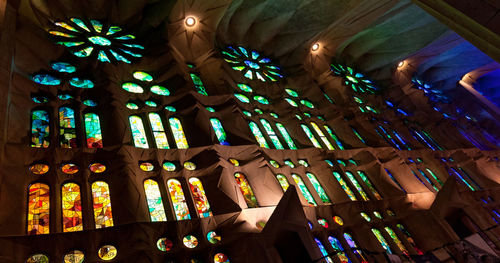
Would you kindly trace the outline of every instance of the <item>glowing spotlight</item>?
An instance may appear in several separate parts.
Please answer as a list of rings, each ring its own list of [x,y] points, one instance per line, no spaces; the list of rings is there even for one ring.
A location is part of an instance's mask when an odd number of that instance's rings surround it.
[[[315,43],[312,47],[311,50],[313,51],[317,51],[319,48],[320,47],[319,43]]]
[[[398,63],[398,68],[400,68],[404,66],[406,64],[404,63],[406,62],[402,61]]]
[[[196,23],[196,21],[195,17],[189,16],[191,17],[187,17],[185,20],[185,22],[186,26],[191,27],[193,27]]]

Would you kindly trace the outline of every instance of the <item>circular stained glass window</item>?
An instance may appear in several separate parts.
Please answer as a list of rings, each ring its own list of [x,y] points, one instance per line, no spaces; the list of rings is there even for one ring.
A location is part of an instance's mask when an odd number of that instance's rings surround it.
[[[49,262],[49,258],[46,255],[42,254],[35,254],[31,256],[26,260],[26,263],[47,263]]]
[[[220,242],[221,240],[221,236],[216,233],[217,232],[211,231],[207,233],[207,240],[212,244],[216,244]]]
[[[64,259],[63,257],[64,263],[80,263],[84,262],[84,260],[85,256],[83,252],[78,250],[73,250],[64,255]]]
[[[230,262],[228,258],[225,254],[221,253],[217,253],[216,255],[215,253],[214,259],[214,263],[228,263]]]
[[[163,163],[162,167],[167,171],[172,172],[176,170],[176,165],[174,163],[166,161],[166,162]]]
[[[103,260],[107,261],[111,260],[115,258],[117,254],[117,250],[114,246],[110,245],[105,245],[100,248],[99,247],[98,254],[99,258],[100,258]]]
[[[29,170],[34,174],[35,174],[39,175],[44,174],[48,172],[50,167],[48,165],[44,164],[35,164],[31,166],[30,166]]]
[[[78,172],[79,171],[79,167],[75,164],[69,163],[68,164],[64,164],[61,168],[61,170],[63,173],[70,174],[74,174]]]
[[[269,160],[269,162],[271,165],[272,166],[275,168],[279,168],[280,166],[277,161],[273,160]]]
[[[342,226],[344,223],[342,218],[338,216],[334,216],[333,218],[334,222],[335,222],[339,225]]]
[[[240,165],[238,160],[233,158],[230,158],[229,161],[235,166],[239,166]]]
[[[190,248],[194,248],[198,245],[198,241],[196,237],[192,235],[188,235],[183,238],[183,243],[186,247]]]
[[[327,227],[329,226],[327,221],[325,219],[321,218],[317,220],[319,224],[325,228],[329,228]]]
[[[183,166],[185,166],[183,167],[189,170],[191,170],[191,171],[196,169],[196,165],[192,162],[191,162],[187,161],[189,162],[184,162]]]
[[[94,163],[89,166],[90,171],[94,173],[101,173],[105,171],[106,170],[106,166],[100,163]]]
[[[173,246],[173,242],[167,238],[159,238],[157,242],[157,248],[161,251],[162,251],[166,252],[171,250]]]
[[[228,46],[222,53],[224,59],[234,70],[242,72],[245,77],[249,79],[257,79],[264,82],[267,81],[277,81],[281,78],[283,78],[280,67],[272,63],[270,59],[261,55],[259,52],[245,48],[240,46],[236,47]]]
[[[153,171],[154,169],[154,165],[151,163],[147,162],[143,162],[142,164],[141,162],[139,166],[141,170],[146,171]]]

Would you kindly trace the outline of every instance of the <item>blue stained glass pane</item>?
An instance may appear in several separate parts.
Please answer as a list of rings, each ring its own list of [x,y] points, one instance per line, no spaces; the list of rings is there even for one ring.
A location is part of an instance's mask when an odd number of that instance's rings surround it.
[[[73,73],[76,71],[76,67],[75,67],[68,63],[64,62],[53,62],[55,63],[51,63],[51,68],[59,72],[68,73]]]
[[[246,49],[242,47],[238,47],[238,48],[241,52],[243,54],[248,57],[249,57],[248,53]]]
[[[229,145],[229,143],[227,141],[227,137],[221,122],[216,118],[210,118],[210,120],[212,127],[214,130],[217,138],[222,145]]]
[[[32,80],[36,83],[44,85],[59,85],[61,84],[61,80],[51,75],[47,74],[39,74],[32,76]]]
[[[249,67],[253,69],[260,69],[260,66],[256,63],[252,61],[246,60],[243,62]]]
[[[70,78],[69,84],[75,87],[82,88],[92,88],[94,87],[94,83],[91,81],[87,79],[82,79],[75,77],[71,79]]]
[[[44,110],[36,110],[32,112],[31,123],[31,147],[40,148],[46,148],[50,145],[50,141],[49,134],[50,136],[49,116],[48,112]]]
[[[82,20],[77,18],[71,18],[70,20],[76,24],[81,28],[88,32],[90,32],[90,30]]]
[[[124,62],[130,64],[131,62],[127,59],[113,50],[112,49],[108,50],[111,52],[116,59],[116,60]]]
[[[94,107],[98,105],[96,101],[88,99],[86,101],[85,99],[82,103],[87,106],[92,107]]]
[[[94,47],[88,47],[79,51],[73,52],[72,52],[75,56],[80,57],[86,57],[90,56],[91,52],[92,54],[93,48]]]
[[[98,54],[98,60],[102,62],[106,62],[110,63],[110,61],[108,57],[104,51],[102,50],[100,50]]]
[[[91,23],[94,29],[97,33],[101,33],[102,31],[102,23],[99,21],[95,20],[91,20]]]
[[[120,27],[116,26],[111,26],[106,34],[107,35],[113,35],[113,34],[121,31],[122,29]]]
[[[99,36],[92,36],[87,39],[93,44],[101,46],[109,46],[111,45],[111,41],[106,38]]]

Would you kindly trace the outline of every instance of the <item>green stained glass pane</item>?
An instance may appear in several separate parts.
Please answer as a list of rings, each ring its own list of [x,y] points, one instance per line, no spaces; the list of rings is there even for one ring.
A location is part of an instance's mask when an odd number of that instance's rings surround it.
[[[82,79],[75,77],[73,78],[71,78],[69,82],[72,86],[80,88],[92,88],[94,87],[94,83],[91,81],[87,79]]]
[[[313,144],[316,148],[322,148],[321,144],[320,144],[314,136],[313,134],[307,125],[303,124],[301,124],[301,126],[303,130],[309,139]]]
[[[290,160],[285,160],[284,163],[285,161],[285,165],[287,165],[292,168],[295,168],[295,164]]]
[[[59,107],[59,138],[60,144],[62,148],[73,148],[77,147],[76,138],[76,130],[75,117],[74,110],[68,107]]]
[[[236,85],[238,86],[238,88],[243,91],[246,92],[253,92],[252,88],[249,85],[240,83]]]
[[[97,102],[93,100],[87,99],[88,100],[84,100],[82,103],[87,106],[92,107],[94,107],[98,105],[98,103]]]
[[[301,160],[298,160],[299,164],[300,164],[305,167],[309,167],[309,165],[307,161],[303,159],[299,159]]]
[[[263,114],[263,111],[257,108],[254,110],[254,111],[259,114]]]
[[[94,29],[97,33],[101,33],[102,31],[102,23],[100,21],[94,20],[92,20],[90,21]]]
[[[437,177],[431,169],[427,168],[426,167],[426,171],[428,171],[429,175],[430,173],[432,177],[442,186],[443,186],[443,182],[438,178],[440,177]]]
[[[276,177],[280,185],[284,192],[288,189],[289,185],[288,181],[285,176],[281,174],[277,174]]]
[[[303,115],[310,118],[311,116],[311,114],[307,112],[302,113],[305,114]]]
[[[367,222],[371,222],[371,217],[367,214],[363,212],[360,213],[360,214]]]
[[[136,103],[130,102],[129,101],[126,105],[127,108],[133,110],[139,109],[139,107]]]
[[[176,112],[176,108],[172,106],[165,106],[165,109],[168,111],[172,112]]]
[[[50,85],[52,86],[61,84],[61,80],[51,75],[47,74],[38,74],[33,76],[32,75],[32,80],[36,83],[44,85]]]
[[[205,109],[210,112],[214,113],[215,111],[215,109],[211,107],[206,107]]]
[[[294,107],[298,107],[298,104],[293,100],[289,98],[285,98],[285,99],[290,105]]]
[[[345,181],[341,176],[340,173],[334,171],[333,174],[336,179],[339,183],[344,191],[352,201],[357,201],[357,199],[356,197],[348,185]],[[333,166],[333,163],[330,165]],[[325,161],[327,161],[326,159]]]
[[[310,123],[313,128],[317,134],[318,134],[320,138],[325,144],[329,150],[334,150],[334,148],[333,146],[324,134],[319,127],[315,122],[312,122]]]
[[[154,101],[149,100],[145,101],[145,104],[148,106],[152,107],[156,107],[159,105]]]
[[[402,252],[407,256],[409,256],[409,252],[397,236],[393,230],[389,227],[386,227],[384,228],[389,235],[393,240],[401,251]]]
[[[371,182],[363,171],[357,171],[358,174],[362,179],[367,186],[368,188],[376,198],[377,200],[381,200],[382,198],[378,192],[372,184]]]
[[[300,103],[305,106],[309,108],[315,108],[314,104],[311,102],[307,100],[300,100]]]
[[[102,62],[106,62],[110,63],[110,61],[108,57],[104,51],[105,50],[100,50],[98,54],[98,60]]]
[[[111,45],[111,41],[108,39],[104,37],[98,36],[90,36],[92,37],[88,37],[88,39],[92,44],[100,46],[109,46]]]
[[[167,138],[163,124],[160,115],[157,113],[149,113],[148,115],[156,145],[158,149],[169,149],[169,146]]]
[[[286,93],[291,96],[294,97],[298,98],[299,97],[298,93],[294,90],[290,89],[286,88],[288,89],[285,89]]]
[[[332,161],[330,160],[323,160],[331,167],[333,167],[334,166]]]
[[[229,143],[227,141],[227,137],[223,127],[222,124],[219,119],[215,118],[210,118],[210,121],[213,129],[214,129],[216,136],[219,141],[220,144],[223,145],[229,145]]]
[[[153,85],[155,86],[151,86],[150,91],[153,93],[158,94],[156,95],[168,96],[170,95],[170,91],[166,88],[162,86],[158,85]]]
[[[136,71],[133,73],[133,77],[138,80],[142,81],[149,82],[153,81],[153,77],[148,73],[143,71]]]
[[[307,176],[310,181],[314,187],[320,198],[324,204],[331,204],[331,202],[325,191],[319,182],[314,174],[310,173],[306,173]]]
[[[242,111],[243,113],[244,114],[249,117],[253,116],[252,115],[250,112],[246,111]]]
[[[106,35],[112,35],[116,33],[121,31],[122,29],[118,26],[110,26],[108,32],[107,31]]]
[[[259,146],[265,148],[269,148],[269,146],[266,140],[260,130],[258,126],[255,122],[250,121],[249,124],[250,128],[256,139],[259,144]]]
[[[379,242],[382,247],[390,254],[393,254],[387,242],[378,229],[373,228],[371,229],[373,233]]]
[[[290,149],[297,149],[297,148],[293,140],[284,126],[280,123],[276,123],[276,125],[281,134],[285,140],[287,144]]]
[[[352,262],[350,260],[344,252],[344,250],[340,242],[337,238],[330,236],[329,235],[328,240],[329,242],[334,250],[335,250],[337,254],[336,254],[339,261],[339,262],[344,263],[348,263]]]
[[[127,35],[116,37],[115,38],[115,39],[122,40],[129,40],[137,38],[133,35],[129,34]]]
[[[66,46],[67,47],[72,47],[81,45],[85,43],[86,42],[57,42],[57,44]]]
[[[82,20],[77,18],[71,18],[70,20],[74,23],[78,25],[81,28],[88,32],[90,32],[90,30]]]
[[[86,139],[86,143],[88,148],[103,148],[102,135],[100,123],[100,120],[98,115],[94,113],[87,113],[84,115],[85,125]]]
[[[145,48],[144,46],[136,44],[131,44],[123,43],[124,46],[133,48],[140,49],[144,50]]]
[[[383,219],[381,214],[377,211],[374,211],[373,213],[375,217],[377,217],[379,219]]]
[[[139,58],[143,56],[142,55],[137,53],[132,52],[132,51],[120,48],[119,50],[131,56]]]
[[[127,91],[133,93],[143,93],[144,91],[142,87],[135,83],[129,82],[127,82],[122,84],[122,88]]]
[[[276,162],[278,161],[273,160],[269,160],[269,162],[271,165],[272,166],[275,168],[279,168],[281,166]]]
[[[333,131],[328,125],[323,125],[323,126],[332,139],[333,139],[339,148],[340,150],[344,150],[344,146],[343,145],[337,136]]]
[[[301,177],[296,174],[292,174],[292,178],[293,178],[295,182],[298,186],[301,192],[305,198],[309,205],[313,206],[317,206],[317,204],[309,191],[303,181]]]
[[[352,127],[351,128],[353,132],[356,136],[362,143],[366,144],[365,141],[358,132],[357,130]]]
[[[234,176],[236,181],[245,200],[249,208],[254,208],[258,207],[258,203],[256,198],[250,185],[246,177],[241,173],[235,173]]]
[[[364,103],[363,102],[363,100],[358,97],[354,96],[353,95],[353,99],[356,100],[354,101],[360,104]]]
[[[197,73],[190,73],[190,75],[194,85],[197,92],[204,95],[208,95],[202,81],[200,77]]]
[[[179,119],[173,117],[169,119],[171,129],[175,139],[176,143],[178,149],[185,149],[189,148],[189,146],[185,135],[183,129],[182,125]]]
[[[51,64],[51,68],[59,72],[66,73],[73,73],[76,71],[76,67],[75,67],[68,63],[62,62],[54,62],[52,63]]]
[[[85,48],[79,51],[72,52],[75,56],[80,57],[86,57],[90,56],[90,55],[92,52],[94,48],[92,47],[89,47]]]
[[[302,120],[302,117],[301,116],[296,114],[295,116],[298,120]]]
[[[364,200],[366,201],[370,200],[367,195],[364,191],[363,189],[354,176],[350,171],[346,171],[345,173],[348,178],[355,187]]]
[[[174,163],[166,161],[167,162],[164,162],[162,166],[164,170],[165,169],[167,171],[171,172],[176,170],[176,165]]]
[[[233,95],[239,100],[244,103],[248,103],[250,102],[249,98],[242,94],[236,93]]]
[[[44,110],[33,110],[31,116],[31,147],[40,148],[45,148],[49,147],[50,143],[50,127],[49,125],[50,121],[48,112]]]
[[[59,99],[64,100],[68,100],[73,99],[73,96],[69,94],[59,94],[58,97]]]
[[[274,118],[279,118],[278,114],[277,114],[273,112],[270,112],[272,113],[268,113]]]
[[[58,31],[52,30],[51,31],[50,29],[49,34],[60,37],[70,38],[74,38],[77,36],[73,35],[66,33]]]
[[[262,96],[258,95],[256,95],[255,97],[254,95],[254,100],[255,100],[260,103],[263,104],[267,104],[265,105],[269,104],[269,103],[268,99]]]
[[[260,119],[260,121],[264,128],[267,133],[268,134],[276,149],[284,149],[284,148],[279,139],[275,133],[271,125],[268,121],[264,119]]]
[[[163,204],[161,194],[158,183],[152,179],[148,179],[144,181],[144,188],[145,192],[151,220],[153,222],[164,221],[168,221],[165,213]]]
[[[112,49],[109,49],[109,50],[113,56],[114,56],[117,61],[121,61],[126,63],[129,64],[131,63],[131,61],[127,59]]]
[[[149,148],[149,147],[142,119],[138,116],[133,115],[129,117],[130,126],[135,147],[142,148]]]

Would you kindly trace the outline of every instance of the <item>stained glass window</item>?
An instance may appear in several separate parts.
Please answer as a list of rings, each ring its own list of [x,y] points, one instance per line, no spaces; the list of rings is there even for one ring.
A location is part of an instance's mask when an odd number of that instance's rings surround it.
[[[401,230],[405,235],[407,240],[413,247],[417,253],[417,254],[421,255],[425,254],[424,253],[417,245],[413,239],[411,235],[405,228],[402,224],[396,224],[397,228]]]
[[[401,251],[402,252],[407,256],[409,256],[409,253],[405,246],[404,246],[395,233],[390,227],[386,227],[384,228],[389,235],[393,240]]]
[[[361,212],[360,214],[367,222],[371,222],[371,217],[369,216],[365,212]]]
[[[216,255],[215,253],[214,259],[214,263],[230,263],[230,262],[227,255],[226,255],[222,253],[217,253]]]
[[[179,181],[175,179],[171,179],[167,181],[168,188],[170,195],[171,200],[173,205],[174,211],[176,215],[177,220],[182,220],[191,219],[189,211],[187,204],[181,185]]]
[[[60,107],[59,112],[60,142],[62,148],[73,148],[77,147],[76,142],[76,130],[75,117],[74,110],[68,107]]]
[[[406,193],[406,191],[396,179],[388,169],[385,169],[386,172],[391,179],[402,191]]]
[[[221,240],[221,236],[219,235],[214,231],[209,231],[207,234],[207,240],[212,244],[216,244],[220,242]]]
[[[358,247],[356,243],[352,237],[349,233],[344,233],[343,236],[349,246],[350,247],[357,258],[361,263],[368,263],[368,261],[365,257],[363,253]]]
[[[163,221],[167,221],[167,219],[163,205],[161,193],[157,182],[151,179],[144,180],[144,186],[150,217],[152,222]]]
[[[259,146],[265,148],[269,148],[269,146],[265,138],[261,132],[258,126],[255,122],[250,121],[249,124],[250,128],[256,139],[259,144]]]
[[[122,88],[127,91],[131,93],[143,93],[144,91],[144,89],[139,85],[135,83],[131,82],[126,82],[122,84]]]
[[[369,199],[367,195],[364,191],[360,184],[359,184],[357,180],[354,176],[350,171],[346,171],[345,174],[346,174],[348,178],[355,187],[359,193],[365,201],[368,201]]]
[[[344,150],[344,147],[342,143],[338,137],[328,125],[323,125],[323,126],[332,139],[333,139],[339,148],[340,150]]]
[[[334,75],[338,76],[343,78],[345,85],[353,89],[353,91],[358,92],[364,93],[366,92],[370,93],[374,93],[379,89],[370,80],[361,73],[356,71],[351,67],[339,64],[333,63],[331,66],[331,70]]]
[[[268,121],[264,119],[260,119],[260,121],[270,138],[274,145],[276,149],[284,149],[284,148],[279,139],[275,133],[271,125]]]
[[[228,141],[227,143],[227,138],[226,133],[219,119],[215,118],[210,118],[210,120],[212,127],[213,128],[217,138],[218,139],[220,144],[223,145],[229,145]]]
[[[205,191],[201,182],[198,178],[192,177],[188,179],[190,186],[190,187],[196,208],[200,217],[200,218],[204,218],[212,216],[210,205],[206,196]]]
[[[111,245],[105,245],[101,247],[100,247],[98,251],[98,255],[102,260],[109,261],[113,259],[117,256],[117,248]]]
[[[245,200],[249,208],[254,208],[258,207],[258,202],[248,181],[244,174],[240,173],[235,173],[234,176],[236,181]]]
[[[424,178],[433,188],[434,190],[439,191],[439,189],[429,177],[427,177],[427,175],[421,170],[417,168],[418,171]]]
[[[37,164],[33,164],[29,169],[33,174],[35,174],[39,175],[44,174],[48,172],[50,168],[49,166],[45,164],[40,164],[41,163]]]
[[[201,79],[198,73],[190,73],[190,76],[192,80],[195,87],[195,90],[199,93],[204,95],[208,95]]]
[[[134,115],[133,115],[129,117],[130,126],[135,147],[142,148],[149,148],[149,147],[142,119],[141,117]]]
[[[27,231],[28,235],[48,234],[49,232],[50,195],[49,186],[45,184],[41,183],[35,183],[30,186],[28,192],[28,210],[27,227]]]
[[[236,47],[228,46],[222,53],[224,59],[234,70],[242,72],[245,77],[249,79],[257,79],[264,82],[267,81],[276,81],[281,78],[283,78],[280,67],[272,63],[271,59],[262,56],[259,52],[248,49],[240,46]]]
[[[355,128],[351,127],[352,130],[356,137],[364,144],[366,144],[366,143],[365,141]]]
[[[306,173],[307,176],[310,181],[314,187],[320,198],[324,204],[331,204],[331,202],[325,191],[319,182],[314,174],[310,173]]]
[[[300,125],[309,139],[313,144],[316,148],[322,148],[321,144],[320,144],[314,136],[313,134],[307,125],[303,124]]]
[[[238,83],[237,85],[239,89],[245,92],[253,92],[252,88],[248,85],[246,84]]]
[[[149,113],[148,116],[149,116],[149,120],[151,125],[157,148],[162,149],[168,149],[169,147],[167,138],[162,122],[160,115],[157,113]]]
[[[186,247],[190,248],[194,248],[198,245],[198,241],[196,237],[192,235],[188,235],[183,238],[183,243]]]
[[[340,242],[337,238],[330,236],[329,235],[328,240],[333,249],[336,251],[338,260],[342,263],[349,263],[350,261],[349,259],[344,252],[344,250]]]
[[[382,247],[390,254],[393,254],[387,242],[381,233],[378,229],[373,228],[371,229],[373,233],[379,242]]]
[[[26,261],[26,263],[49,263],[49,257],[43,254],[33,254],[35,255],[31,255]]]
[[[174,117],[173,117],[169,119],[170,126],[178,149],[185,149],[189,148],[189,146],[181,123],[179,119]]]
[[[49,116],[48,112],[44,110],[34,110],[31,114],[31,147],[41,148],[45,148],[49,147],[50,141],[50,129],[49,122],[50,124]]]
[[[313,206],[317,206],[317,204],[310,192],[307,188],[303,181],[301,177],[296,174],[292,174],[292,177],[302,193],[309,205]]]
[[[248,97],[242,94],[236,93],[233,95],[240,101],[244,103],[249,103],[250,101]]]
[[[80,189],[79,185],[72,183],[67,183],[62,186],[62,211],[63,219],[62,217],[63,225],[63,231],[66,232],[80,231],[83,230],[82,211],[82,205]]]
[[[81,251],[79,250],[72,250],[64,255],[63,260],[64,263],[83,263],[85,258],[85,254]]]
[[[374,195],[377,200],[381,200],[382,198],[381,196],[371,182],[363,171],[357,171],[358,175],[362,178],[363,181],[371,192]]]
[[[426,171],[442,186],[444,185],[442,181],[441,181],[431,169],[427,168],[426,167]]]
[[[277,174],[276,177],[280,185],[284,192],[288,189],[289,185],[287,178],[282,174]]]
[[[173,242],[167,238],[162,237],[164,238],[158,238],[156,245],[157,243],[157,248],[161,251],[166,252],[171,250],[173,246]]]
[[[89,148],[103,148],[102,135],[100,123],[100,120],[98,115],[94,113],[86,113],[84,116],[85,122],[86,140],[88,149]]]
[[[338,181],[342,188],[348,196],[352,201],[357,201],[357,199],[356,197],[348,185],[345,181],[341,176],[340,173],[334,171],[333,174],[334,176],[337,180]]]
[[[333,263],[332,259],[328,256],[328,253],[319,239],[315,238],[315,241],[318,247],[326,262],[331,263]]]
[[[113,221],[111,205],[110,194],[109,188],[108,184],[102,181],[97,181],[92,184],[92,188],[93,204],[95,224],[97,229],[102,228],[109,227],[113,226]]]
[[[297,148],[293,140],[286,129],[282,124],[277,122],[276,125],[279,131],[285,140],[290,150],[291,149],[297,149]]]

